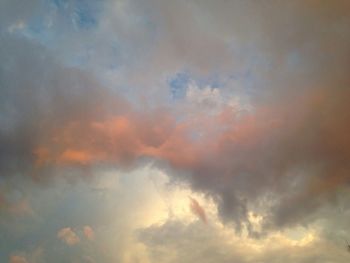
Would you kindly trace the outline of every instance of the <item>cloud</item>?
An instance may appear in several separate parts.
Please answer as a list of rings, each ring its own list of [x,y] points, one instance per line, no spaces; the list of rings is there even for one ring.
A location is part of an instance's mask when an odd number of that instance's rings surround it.
[[[17,202],[18,203],[13,204],[8,207],[9,212],[15,215],[33,215],[34,213],[28,201],[29,200],[23,199]]]
[[[68,245],[71,246],[73,246],[79,243],[80,242],[80,238],[77,235],[71,228],[67,227],[68,228],[63,228],[58,231],[57,236],[57,237]]]
[[[89,240],[94,240],[95,238],[95,233],[93,229],[89,226],[84,226],[83,230],[85,237]]]
[[[347,160],[350,153],[349,130],[348,78],[350,36],[348,32],[349,10],[347,1],[329,4],[306,1],[296,1],[269,6],[255,1],[177,1],[149,1],[146,5],[128,1],[107,2],[94,26],[85,31],[57,30],[65,27],[64,19],[53,17],[58,26],[54,41],[49,41],[51,34],[36,36],[29,19],[40,14],[40,1],[33,1],[23,5],[17,1],[3,1],[0,8],[2,27],[0,57],[1,61],[0,70],[2,80],[0,103],[0,177],[7,178],[19,174],[23,176],[29,175],[38,181],[48,180],[73,167],[77,174],[89,174],[89,169],[104,166],[132,169],[141,162],[150,160],[168,171],[172,178],[189,184],[193,190],[202,192],[215,200],[221,220],[235,226],[237,231],[242,233],[246,227],[256,237],[272,229],[282,229],[298,224],[308,224],[323,216],[322,210],[335,203],[339,192],[348,190],[350,168]],[[194,81],[188,88],[185,102],[164,107],[168,102],[165,78],[187,69]],[[243,112],[227,103],[242,94],[249,98],[249,111]],[[255,233],[249,218],[250,210],[262,215],[262,233]],[[111,64],[118,69],[111,74],[119,81],[106,88],[105,66]],[[221,85],[193,85],[204,76],[209,79],[217,74]],[[77,50],[84,50],[87,63],[81,63],[76,55]],[[14,211],[30,211],[29,203],[23,202]],[[126,93],[130,101],[126,102],[118,93]],[[111,56],[115,48],[118,56]],[[5,207],[1,197],[0,206]]]
[[[14,255],[10,257],[9,263],[28,263],[27,259],[25,257],[16,255]]]
[[[44,257],[44,250],[43,248],[39,246],[34,249],[33,250],[19,253],[20,252],[13,253],[9,258],[9,263],[40,263],[45,262]]]
[[[205,211],[201,205],[199,204],[197,200],[191,197],[189,197],[191,202],[190,205],[191,210],[193,213],[195,215],[201,220],[205,223],[207,223],[207,219]]]
[[[300,222],[319,208],[348,180],[347,172],[350,168],[342,160],[347,157],[350,146],[344,133],[347,128],[346,103],[343,98],[347,97],[347,90],[329,90],[325,88],[305,92],[296,99],[270,104],[268,108],[257,107],[254,111],[234,116],[226,114],[225,110],[204,120],[200,137],[191,137],[191,133],[197,129],[194,122],[175,122],[169,113],[162,114],[157,112],[147,115],[137,112],[101,121],[79,122],[71,123],[56,130],[46,145],[38,145],[39,149],[45,149],[46,163],[41,160],[42,156],[35,162],[58,166],[75,165],[89,166],[104,163],[115,163],[121,166],[133,166],[136,160],[147,157],[166,162],[173,168],[173,176],[179,177],[184,170],[192,176],[186,178],[195,190],[202,191],[213,196],[218,204],[219,212],[225,222],[233,222],[239,232],[245,224],[249,227],[248,209],[263,209],[265,215],[266,227],[283,227],[292,222]],[[268,200],[270,194],[275,201]],[[259,203],[258,199],[266,201]]]
[[[40,45],[24,39],[9,35],[5,33],[2,37],[2,48],[0,52],[0,56],[7,66],[0,66],[4,76],[2,80],[4,84],[1,89],[1,119],[0,142],[2,146],[0,154],[0,176],[10,175],[19,171],[28,174],[33,174],[33,163],[42,164],[40,160],[44,160],[48,154],[45,149],[36,147],[43,141],[47,140],[49,136],[53,136],[56,129],[71,122],[83,120],[97,115],[102,116],[108,115],[108,110],[101,105],[107,106],[110,92],[101,88],[96,79],[78,69],[68,68],[56,62],[45,48]],[[122,101],[118,102],[118,96],[113,96],[113,110],[128,108]],[[74,156],[81,161],[83,157],[75,152],[67,152],[65,158]],[[45,79],[39,76],[45,71]]]
[[[311,228],[302,238],[296,239],[289,237],[286,233],[274,232],[270,232],[269,236],[259,239],[251,239],[246,237],[238,236],[229,229],[215,224],[205,225],[195,222],[187,224],[177,221],[168,221],[163,224],[152,226],[139,231],[139,240],[146,246],[150,262],[177,262],[180,260],[183,262],[238,262],[242,263],[263,262],[279,262],[283,259],[284,262],[299,262],[303,263],[312,262],[347,262],[348,258],[348,253],[344,246],[339,246],[325,240],[319,240],[317,233],[312,233]],[[296,231],[294,228],[291,232]]]
[[[0,195],[0,211],[5,211],[12,216],[19,217],[27,216],[30,215],[34,215],[34,212],[28,199],[23,196],[21,192],[11,191],[3,191]]]

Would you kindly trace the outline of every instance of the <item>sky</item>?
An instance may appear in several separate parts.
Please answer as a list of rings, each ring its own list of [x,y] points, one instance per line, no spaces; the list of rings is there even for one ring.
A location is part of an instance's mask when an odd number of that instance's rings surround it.
[[[17,263],[195,263],[275,263],[344,263],[350,260],[347,242],[350,238],[350,76],[350,1],[298,0],[293,1],[217,0],[0,0],[0,262]]]

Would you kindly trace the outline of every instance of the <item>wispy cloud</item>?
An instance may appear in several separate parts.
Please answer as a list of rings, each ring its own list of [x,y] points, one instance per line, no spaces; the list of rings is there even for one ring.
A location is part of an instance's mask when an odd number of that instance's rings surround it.
[[[205,223],[207,223],[207,217],[204,209],[199,203],[197,200],[191,197],[189,197],[190,199],[190,208],[193,214],[195,215],[201,220]]]

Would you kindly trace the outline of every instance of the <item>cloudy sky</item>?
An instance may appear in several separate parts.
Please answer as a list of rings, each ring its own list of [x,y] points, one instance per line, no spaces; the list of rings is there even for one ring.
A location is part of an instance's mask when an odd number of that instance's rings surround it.
[[[293,1],[254,0],[0,0],[0,263],[196,263],[281,263],[344,263],[350,261],[347,245],[350,233],[350,1],[297,0]]]

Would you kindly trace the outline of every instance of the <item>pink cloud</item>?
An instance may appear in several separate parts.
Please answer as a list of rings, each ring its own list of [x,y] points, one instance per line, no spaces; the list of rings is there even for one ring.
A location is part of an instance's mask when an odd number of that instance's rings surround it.
[[[80,240],[76,233],[70,228],[68,226],[67,228],[63,228],[58,231],[57,236],[57,237],[68,245],[72,246],[75,245],[80,242]]]
[[[289,173],[298,169],[311,169],[304,175],[305,187],[288,192],[290,196],[273,209],[276,223],[291,221],[290,211],[301,209],[294,200],[308,200],[310,206],[317,197],[330,196],[349,180],[349,167],[345,161],[350,152],[349,127],[349,107],[345,98],[349,98],[349,91],[333,91],[321,88],[316,90],[311,89],[293,98],[282,98],[267,105],[259,105],[252,111],[238,116],[231,110],[225,109],[217,114],[204,117],[196,116],[195,121],[187,120],[178,121],[168,111],[156,110],[148,113],[136,112],[129,112],[104,118],[92,117],[85,120],[70,122],[56,128],[47,141],[41,141],[34,152],[37,158],[37,164],[90,166],[100,163],[109,163],[123,167],[130,167],[137,158],[147,157],[154,158],[168,163],[175,170],[188,172],[191,176],[191,183],[195,190],[207,192],[216,197],[220,216],[227,221],[232,221],[239,225],[244,221],[248,221],[246,200],[255,201],[270,190],[272,181],[278,184],[274,191],[283,191]],[[205,215],[197,202],[192,201],[191,209],[201,220],[205,221]],[[284,209],[289,206],[294,209]],[[305,212],[311,210],[306,207]]]
[[[191,197],[189,197],[191,202],[190,205],[191,210],[194,215],[195,215],[201,220],[205,223],[207,223],[207,219],[205,210],[204,209],[199,203],[197,200]]]
[[[94,241],[95,235],[94,230],[89,226],[84,226],[84,227],[83,231],[86,238],[92,241],[93,239]]]

